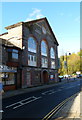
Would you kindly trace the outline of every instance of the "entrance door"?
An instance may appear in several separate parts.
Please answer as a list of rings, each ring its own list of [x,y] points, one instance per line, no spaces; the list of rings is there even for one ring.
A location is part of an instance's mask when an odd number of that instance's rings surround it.
[[[30,86],[31,84],[31,76],[30,72],[28,72],[26,73],[27,77],[27,85]]]
[[[47,71],[43,71],[43,79],[44,83],[48,83],[48,72]]]

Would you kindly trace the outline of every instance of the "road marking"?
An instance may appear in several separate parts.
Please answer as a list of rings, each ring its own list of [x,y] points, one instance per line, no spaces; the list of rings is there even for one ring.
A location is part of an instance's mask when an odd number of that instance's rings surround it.
[[[24,105],[34,101],[38,99],[43,98],[41,96],[39,97],[34,99],[24,103],[22,103],[19,105],[12,108],[14,109],[18,108]]]
[[[57,92],[62,91],[60,88],[59,90],[50,92],[49,95],[53,94]]]
[[[58,89],[57,93],[58,92],[63,90],[62,89]]]
[[[10,105],[6,106],[6,108],[12,107],[13,106],[26,100],[28,100],[32,98],[36,98],[33,96],[26,99],[24,99],[22,100],[17,102]]]
[[[49,95],[56,93],[58,91],[51,91],[53,92],[49,93]]]
[[[61,109],[61,106],[62,108],[64,104],[65,106],[65,103],[69,101],[69,100],[77,95],[77,93],[75,94],[70,97],[66,99],[55,107],[52,111],[51,111],[41,120],[49,120],[55,113]]]
[[[67,88],[65,87],[60,87],[56,92],[54,89],[46,91],[40,94],[45,95],[48,93],[50,95],[63,90],[66,89],[68,89],[81,85],[79,84],[75,86],[71,86]],[[65,89],[62,89],[63,88]]]
[[[26,103],[26,104],[36,100],[41,98],[42,97],[37,97],[34,96],[27,98],[17,102],[7,106],[5,107],[8,108],[13,107],[15,110],[16,106],[21,106],[25,104]],[[27,101],[28,102],[26,102],[26,101]]]
[[[53,91],[55,90],[53,89],[51,90],[47,91],[46,91],[41,94],[43,95],[47,95],[45,94]]]
[[[79,86],[80,85],[75,85],[77,86],[71,86],[67,88],[64,89],[67,89]]]
[[[66,87],[60,87],[61,89]]]
[[[77,85],[80,86],[80,84]]]

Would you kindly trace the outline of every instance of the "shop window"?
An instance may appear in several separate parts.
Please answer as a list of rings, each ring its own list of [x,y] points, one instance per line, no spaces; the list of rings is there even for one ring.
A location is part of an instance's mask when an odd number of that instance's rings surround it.
[[[14,73],[1,73],[3,74],[2,79],[3,86],[4,85],[11,85],[15,84],[16,76],[16,74]]]
[[[31,66],[36,66],[37,65],[36,56],[37,55],[32,55],[28,54],[28,65]]]

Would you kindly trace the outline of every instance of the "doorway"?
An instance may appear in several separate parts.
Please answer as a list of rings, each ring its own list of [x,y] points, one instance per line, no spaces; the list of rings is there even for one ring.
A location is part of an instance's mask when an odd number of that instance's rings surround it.
[[[44,83],[48,83],[48,73],[45,69],[45,71],[43,71],[43,81]]]

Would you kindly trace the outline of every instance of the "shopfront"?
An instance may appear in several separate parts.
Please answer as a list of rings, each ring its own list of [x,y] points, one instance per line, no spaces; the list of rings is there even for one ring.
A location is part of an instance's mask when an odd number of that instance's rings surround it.
[[[16,89],[16,85],[17,75],[17,68],[13,67],[9,67],[5,65],[0,65],[0,77],[2,81],[4,91],[5,90],[9,90]]]

